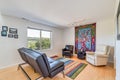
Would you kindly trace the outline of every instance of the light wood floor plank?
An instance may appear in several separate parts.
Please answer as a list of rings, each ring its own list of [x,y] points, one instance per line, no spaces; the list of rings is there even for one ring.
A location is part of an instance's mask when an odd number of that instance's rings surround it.
[[[75,57],[71,58],[71,59],[85,63],[86,63],[88,64],[86,68],[77,76],[74,80],[115,80],[115,69],[113,69],[113,68],[109,66],[105,66],[97,67],[90,64],[84,60],[76,59],[78,58]],[[0,70],[0,80],[27,80],[25,76],[21,70],[18,70],[17,72],[17,66],[12,66],[14,67],[10,67],[5,69]],[[29,66],[27,65],[25,65],[24,68],[29,74],[32,79],[33,80],[41,75],[34,73],[33,69]],[[68,77],[66,76],[64,79],[62,73],[60,73],[53,78],[46,78],[42,80],[73,80],[71,79]]]

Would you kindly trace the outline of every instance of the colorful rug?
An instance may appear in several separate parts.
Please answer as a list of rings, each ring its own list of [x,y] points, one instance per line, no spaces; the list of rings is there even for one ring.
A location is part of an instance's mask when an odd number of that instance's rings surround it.
[[[68,59],[69,58],[60,58],[58,57],[57,59],[57,56],[52,59],[58,60],[64,62],[65,68],[64,72],[65,74],[66,75],[72,79],[75,79],[79,74],[87,65],[87,64],[76,61]]]

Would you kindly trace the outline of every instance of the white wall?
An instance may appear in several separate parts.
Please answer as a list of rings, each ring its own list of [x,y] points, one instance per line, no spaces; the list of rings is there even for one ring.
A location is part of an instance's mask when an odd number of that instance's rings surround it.
[[[115,45],[115,34],[114,23],[114,19],[112,18],[113,19],[109,18],[111,19],[106,19],[98,21],[96,25],[96,44],[105,44],[113,46]]]
[[[67,44],[69,44],[74,45],[75,43],[75,31],[74,27],[70,28],[65,28],[63,32],[64,36],[63,34],[63,39],[64,41],[63,40],[64,46]]]
[[[14,65],[22,62],[21,58],[20,57],[18,52],[17,51],[18,48],[22,47],[26,47],[27,45],[27,28],[28,26],[34,28],[48,30],[52,31],[52,49],[50,50],[45,50],[41,52],[45,52],[47,55],[51,56],[50,55],[61,53],[63,39],[62,41],[62,30],[60,29],[55,28],[42,25],[28,21],[24,20],[14,17],[7,16],[3,15],[0,15],[0,26],[5,25],[3,26],[7,26],[13,28],[17,28],[18,30],[18,32],[19,38],[17,39],[5,37],[0,36],[0,68],[2,68]],[[0,32],[2,28],[3,27],[0,27]]]
[[[108,19],[106,19],[98,21],[96,24],[96,44],[103,44],[110,45],[114,47],[115,43],[115,38],[114,33],[115,35],[114,23],[114,19],[112,18]],[[64,35],[64,47],[66,44],[70,44],[75,45],[75,31],[74,27],[72,27],[64,29],[64,33],[63,31]],[[114,58],[110,59],[110,62],[114,61],[113,60],[113,59]],[[113,58],[113,55],[114,51],[113,51],[112,56]]]

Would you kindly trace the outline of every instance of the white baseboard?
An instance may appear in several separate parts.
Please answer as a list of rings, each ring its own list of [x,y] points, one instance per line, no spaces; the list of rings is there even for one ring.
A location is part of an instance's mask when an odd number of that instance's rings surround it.
[[[7,68],[18,65],[19,64],[24,62],[20,62],[20,63],[11,64],[9,65],[0,67],[0,69],[4,69]]]

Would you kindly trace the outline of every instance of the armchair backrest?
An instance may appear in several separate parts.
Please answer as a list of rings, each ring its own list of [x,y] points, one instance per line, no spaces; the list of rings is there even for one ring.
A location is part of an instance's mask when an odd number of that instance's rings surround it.
[[[47,77],[49,74],[49,70],[47,69],[51,66],[50,65],[48,62],[46,55],[43,53],[38,53],[38,52],[31,49],[23,48],[22,48],[18,49],[18,50],[20,54],[22,59],[32,67],[36,72],[40,73],[43,77]]]
[[[67,45],[64,47],[68,50],[74,51],[73,50],[73,45]]]
[[[109,46],[107,45],[99,45],[96,47],[96,51],[95,52],[99,54],[103,54],[107,55],[109,50]]]
[[[112,46],[111,48],[111,46],[107,46],[107,53],[105,54],[109,55],[111,51]]]
[[[96,51],[105,52],[106,52],[107,49],[105,45],[99,45],[96,47]]]
[[[26,62],[28,62],[28,61],[24,53],[25,49],[26,48],[22,48],[18,49],[18,51],[22,59]]]

